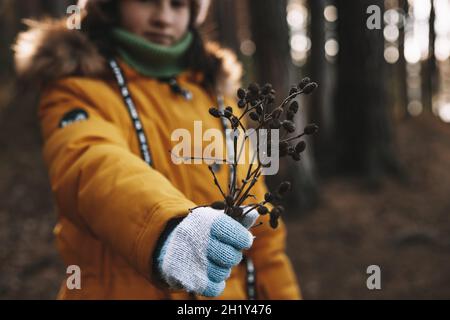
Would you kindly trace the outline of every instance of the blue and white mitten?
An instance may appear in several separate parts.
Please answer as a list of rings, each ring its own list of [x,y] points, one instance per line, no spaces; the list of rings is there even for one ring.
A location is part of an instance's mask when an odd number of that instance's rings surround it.
[[[189,292],[209,297],[217,297],[225,290],[225,281],[230,275],[232,267],[236,266],[242,259],[242,251],[251,248],[254,238],[248,230],[254,223],[260,214],[255,210],[250,211],[243,220],[242,224],[225,214],[223,210],[216,210],[209,207],[201,207],[194,210],[176,226],[162,246],[157,256],[157,267],[164,280],[174,289],[183,289]]]

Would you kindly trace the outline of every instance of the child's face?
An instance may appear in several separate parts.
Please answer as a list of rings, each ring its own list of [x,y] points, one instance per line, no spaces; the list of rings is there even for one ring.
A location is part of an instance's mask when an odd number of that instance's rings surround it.
[[[120,0],[120,12],[121,26],[129,31],[147,39],[152,42],[165,46],[170,46],[178,41],[184,36],[188,29],[190,18],[190,0]]]

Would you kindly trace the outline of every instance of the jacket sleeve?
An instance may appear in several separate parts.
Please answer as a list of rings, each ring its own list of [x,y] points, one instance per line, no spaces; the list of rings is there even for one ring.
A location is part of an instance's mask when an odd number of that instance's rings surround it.
[[[286,253],[286,227],[281,218],[279,225],[275,230],[271,228],[269,223],[270,219],[268,214],[258,219],[257,223],[264,222],[261,226],[256,227],[251,230],[253,234],[256,238],[252,247],[248,252],[248,256],[252,258],[255,268],[256,278],[257,299],[286,300],[296,300],[301,299],[301,295],[297,280],[289,258]],[[255,185],[252,193],[259,199],[264,199],[264,195],[268,191],[264,182],[264,179],[260,179]]]
[[[149,280],[153,281],[156,275],[152,271],[152,256],[159,237],[170,220],[188,215],[188,208],[196,207],[194,203],[190,201],[161,174],[147,165],[140,157],[131,152],[121,127],[83,97],[82,86],[76,81],[65,80],[58,81],[43,93],[39,108],[39,117],[44,140],[44,159],[48,168],[52,190],[60,213],[120,254],[139,272]],[[61,127],[61,121],[70,111],[82,109],[87,115],[87,120],[74,122],[69,125]]]

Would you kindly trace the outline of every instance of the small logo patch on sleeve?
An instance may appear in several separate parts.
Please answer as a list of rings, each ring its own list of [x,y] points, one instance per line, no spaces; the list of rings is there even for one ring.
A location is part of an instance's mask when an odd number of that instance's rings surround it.
[[[87,120],[89,117],[88,113],[84,110],[79,108],[77,109],[72,110],[64,115],[60,122],[59,126],[60,128],[64,128],[74,123]]]

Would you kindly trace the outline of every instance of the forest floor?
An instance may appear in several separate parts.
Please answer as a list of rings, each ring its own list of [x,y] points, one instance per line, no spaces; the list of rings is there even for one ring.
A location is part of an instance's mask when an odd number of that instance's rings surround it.
[[[320,205],[301,219],[289,219],[288,250],[301,285],[304,297],[308,299],[445,299],[450,298],[450,169],[450,125],[442,123],[435,117],[425,115],[417,118],[405,120],[396,125],[396,149],[401,164],[407,175],[403,180],[385,178],[378,188],[369,187],[365,181],[348,178],[336,178],[322,184]],[[371,265],[378,265],[381,270],[381,290],[368,290],[366,282],[368,277],[367,267]]]
[[[287,219],[288,231],[288,251],[302,287],[304,299],[343,299],[450,298],[450,191],[450,127],[429,116],[423,116],[398,123],[396,129],[398,157],[408,174],[408,182],[385,178],[379,188],[368,188],[362,180],[345,177],[321,182],[321,201],[318,207],[297,219],[291,214]],[[52,230],[56,220],[45,168],[41,158],[39,131],[34,117],[25,115],[31,112],[19,109],[2,111],[0,117],[0,299],[53,299],[65,274],[64,268],[55,249]],[[366,286],[366,270],[369,265],[378,265],[381,269],[381,290],[368,290]]]

